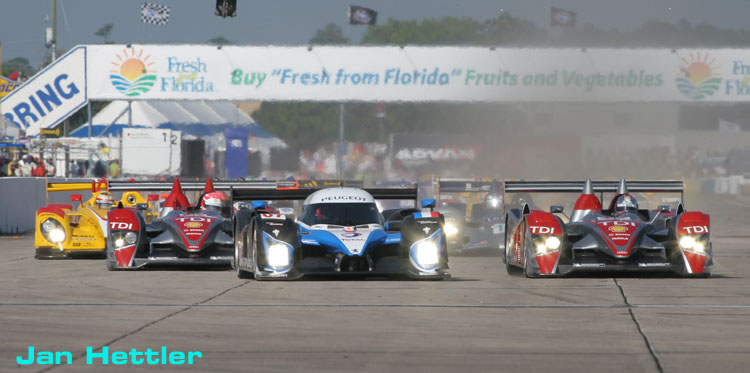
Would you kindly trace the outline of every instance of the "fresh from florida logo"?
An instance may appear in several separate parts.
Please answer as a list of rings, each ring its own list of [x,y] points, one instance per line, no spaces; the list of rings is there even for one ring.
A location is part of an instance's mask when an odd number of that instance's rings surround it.
[[[117,54],[117,61],[112,61],[112,65],[117,68],[110,71],[110,79],[114,88],[123,94],[130,97],[136,97],[146,93],[154,86],[157,78],[154,70],[149,68],[156,62],[149,62],[150,55],[143,56],[143,49],[137,51],[132,47],[129,52],[124,48],[122,54]]]
[[[715,93],[719,88],[721,81],[721,77],[719,77],[717,72],[718,66],[715,65],[716,59],[711,57],[708,53],[702,54],[698,51],[695,55],[690,53],[689,59],[682,57],[681,59],[680,72],[679,76],[675,79],[676,84],[681,93],[692,99],[702,99]]]

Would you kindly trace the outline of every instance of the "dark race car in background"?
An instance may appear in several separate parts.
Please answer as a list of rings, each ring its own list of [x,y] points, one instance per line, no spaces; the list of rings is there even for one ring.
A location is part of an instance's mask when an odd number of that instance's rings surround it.
[[[507,215],[506,247],[503,257],[509,273],[523,272],[527,277],[556,276],[580,272],[612,272],[616,271],[667,272],[689,277],[708,277],[713,266],[709,215],[696,211],[686,211],[682,203],[683,185],[681,181],[627,181],[613,182],[588,180],[584,182],[550,181],[527,182],[505,182],[505,193],[579,193],[570,216],[565,215],[563,205],[552,205],[549,211],[534,210],[526,203],[520,206],[508,206]],[[666,205],[643,209],[630,192],[675,193],[681,195],[676,209]],[[604,193],[614,193],[610,203],[603,208]]]
[[[438,179],[437,188],[438,210],[446,215],[446,233],[448,237],[449,249],[456,252],[469,252],[487,250],[495,252],[504,247],[504,230],[505,232],[502,191],[502,184],[496,180],[486,181],[447,179]],[[443,198],[446,194],[453,195],[452,199]],[[461,196],[461,200],[455,199]]]

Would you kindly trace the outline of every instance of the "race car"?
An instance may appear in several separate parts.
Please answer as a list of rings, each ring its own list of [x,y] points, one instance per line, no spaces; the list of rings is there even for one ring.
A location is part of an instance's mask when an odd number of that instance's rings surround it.
[[[110,211],[109,216],[107,242],[107,268],[111,270],[135,269],[153,265],[192,265],[229,266],[233,258],[232,204],[227,201],[226,195],[217,189],[227,189],[234,185],[260,188],[277,186],[272,182],[246,182],[216,183],[216,187],[211,179],[207,179],[203,187],[198,183],[189,183],[185,189],[195,191],[203,188],[199,198],[192,205],[184,192],[179,179],[175,179],[171,185],[171,190],[161,206],[160,217],[150,222],[146,221],[137,209],[126,207],[119,207]],[[162,182],[133,183],[139,190],[165,190],[169,184]]]
[[[417,279],[443,279],[449,277],[447,252],[443,217],[437,212],[431,210],[435,205],[435,200],[422,200],[422,206],[430,211],[416,210],[417,188],[392,188],[366,189],[343,187],[321,189],[302,188],[295,190],[232,190],[232,200],[253,201],[249,208],[238,211],[235,215],[235,249],[233,265],[239,278],[253,277],[257,280],[276,279],[297,279],[304,276],[341,274],[358,275],[405,275]],[[304,200],[301,214],[297,219],[266,209],[268,200]],[[376,199],[413,200],[412,208],[391,211],[387,221],[377,209]]]
[[[447,179],[438,179],[438,186],[439,210],[446,215],[446,234],[448,232],[449,250],[459,252],[469,252],[487,249],[495,250],[504,248],[504,229],[503,210],[504,206],[502,198],[501,184],[497,180],[487,181]],[[445,193],[459,194],[466,197],[468,204],[460,201],[441,199]]]
[[[110,184],[104,179],[89,183],[83,182],[56,182],[47,184],[47,192],[66,192],[91,190],[92,196],[84,202],[82,194],[71,194],[71,202],[79,204],[50,203],[36,211],[35,258],[44,259],[82,257],[105,257],[107,221],[108,212],[115,202],[110,189]],[[151,203],[155,199],[149,195],[150,200],[146,200],[139,192],[132,190],[125,190],[117,204],[131,208],[139,207],[145,220],[150,220],[158,216]]]
[[[510,274],[523,272],[528,277],[557,276],[582,272],[611,272],[624,271],[667,272],[689,277],[709,277],[713,265],[709,215],[696,211],[686,211],[683,205],[683,183],[679,181],[627,181],[618,182],[554,182],[505,182],[505,193],[559,192],[563,193],[580,192],[570,216],[565,215],[563,205],[551,206],[549,212],[531,209],[527,203],[507,209],[506,218],[506,246],[503,259]],[[679,193],[679,203],[674,210],[669,204],[652,209],[643,209],[630,192]],[[604,209],[600,199],[604,193],[614,193],[611,202]]]

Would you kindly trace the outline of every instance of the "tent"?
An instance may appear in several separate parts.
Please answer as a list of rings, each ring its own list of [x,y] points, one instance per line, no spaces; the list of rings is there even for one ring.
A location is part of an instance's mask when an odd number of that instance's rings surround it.
[[[270,139],[275,137],[262,128],[249,116],[232,103],[228,101],[132,101],[131,107],[132,127],[141,128],[165,128],[183,131],[183,135],[206,136],[224,132],[227,127],[242,127],[247,129],[252,137]],[[122,129],[129,127],[128,101],[113,101],[93,117],[92,123],[92,136],[118,136],[122,133]],[[89,125],[83,125],[72,132],[69,136],[74,137],[88,137]]]

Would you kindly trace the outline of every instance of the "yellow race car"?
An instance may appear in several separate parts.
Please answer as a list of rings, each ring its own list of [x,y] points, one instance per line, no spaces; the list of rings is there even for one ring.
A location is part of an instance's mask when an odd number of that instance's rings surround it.
[[[41,259],[64,258],[79,256],[106,256],[107,214],[110,209],[115,203],[106,180],[102,179],[89,184],[80,182],[68,183],[48,183],[47,192],[63,192],[91,190],[93,196],[84,202],[82,194],[71,194],[71,201],[79,205],[57,203],[50,203],[38,210],[36,214],[35,249],[35,258]],[[158,200],[158,195],[149,195],[147,200],[138,191],[124,191],[120,200],[116,202],[118,207],[132,207],[141,210],[147,223],[159,217],[156,207],[150,202]]]

